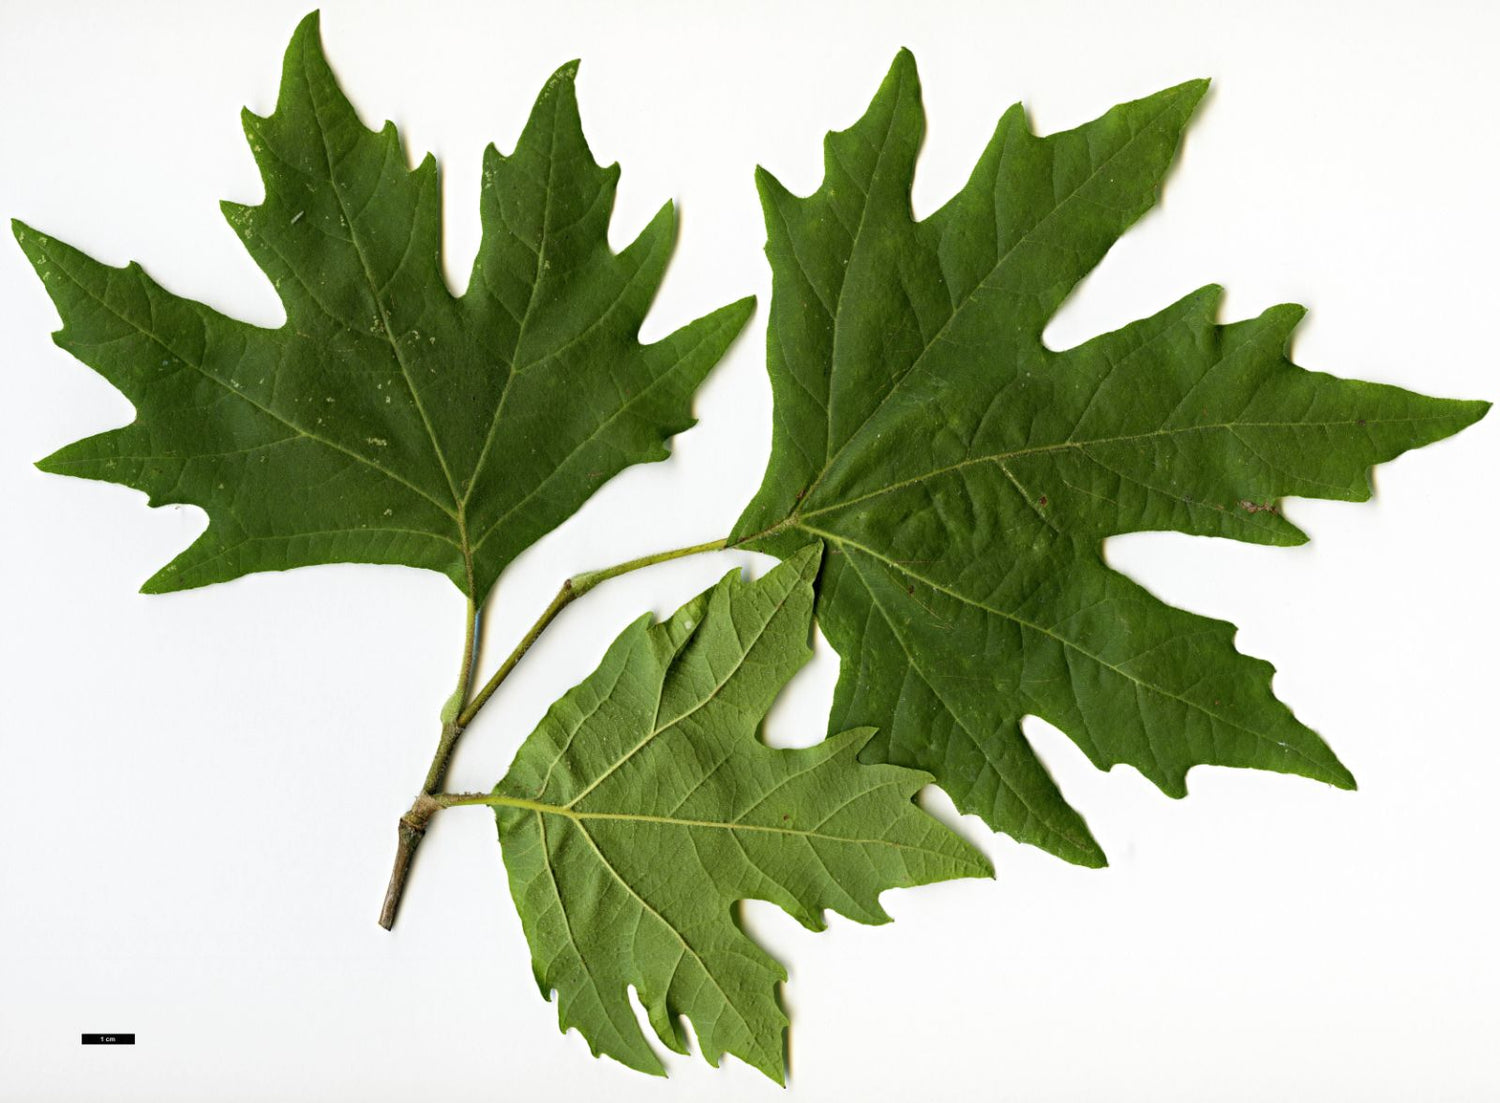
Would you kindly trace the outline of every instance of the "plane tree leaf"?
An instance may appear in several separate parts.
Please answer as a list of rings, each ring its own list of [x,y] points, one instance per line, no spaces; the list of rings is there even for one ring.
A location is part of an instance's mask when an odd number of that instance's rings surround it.
[[[914,770],[855,761],[872,734],[867,728],[843,732],[805,750],[771,749],[756,732],[778,691],[807,658],[818,548],[809,546],[753,584],[731,574],[661,624],[645,616],[623,631],[594,673],[560,699],[526,741],[493,796],[505,863],[543,994],[557,990],[561,1026],[578,1028],[592,1048],[643,1071],[660,1073],[663,1066],[632,1015],[626,986],[634,986],[658,1038],[674,1051],[686,1052],[681,1016],[691,1021],[703,1055],[715,1065],[727,1051],[781,1082],[785,1017],[776,996],[786,971],[736,925],[734,904],[748,898],[771,901],[816,931],[827,908],[867,924],[888,920],[877,899],[881,890],[991,872],[986,858],[914,804],[911,797],[930,777]]]
[[[224,203],[225,216],[280,295],[287,321],[277,330],[246,324],[164,289],[134,264],[113,268],[21,223],[14,230],[63,316],[57,342],[117,386],[137,407],[135,422],[63,448],[39,464],[48,471],[118,482],[147,492],[152,503],[192,503],[209,514],[205,534],[146,583],[147,592],[189,588],[260,571],[339,561],[397,563],[444,572],[478,603],[514,556],[574,512],[602,482],[629,465],[666,457],[665,439],[691,426],[690,396],[749,316],[751,299],[725,307],[648,346],[636,340],[674,242],[675,218],[669,203],[619,255],[606,242],[619,168],[597,166],[581,132],[571,64],[548,80],[512,155],[486,149],[481,190],[482,240],[466,292],[455,298],[441,275],[438,171],[430,154],[413,170],[392,123],[375,133],[363,125],[324,60],[315,13],[303,20],[289,46],[275,113],[242,117],[266,190],[259,206]]]
[[[1117,107],[1078,129],[1038,138],[1019,105],[1005,113],[966,185],[943,208],[916,222],[909,195],[924,122],[914,61],[903,51],[861,120],[826,140],[824,184],[808,198],[793,196],[765,171],[758,175],[774,282],[767,355],[775,400],[772,456],[760,491],[735,526],[738,544],[784,556],[813,539],[828,547],[817,585],[817,617],[843,661],[829,727],[876,726],[865,758],[928,769],[961,807],[1013,836],[1081,864],[1104,864],[1104,853],[1021,734],[1022,717],[1036,714],[1068,733],[1098,768],[1129,763],[1171,796],[1184,795],[1186,771],[1198,764],[1262,768],[1353,787],[1353,778],[1325,744],[1271,694],[1271,665],[1236,651],[1233,625],[1172,608],[1105,564],[1100,548],[1108,535],[1161,529],[1283,546],[1306,539],[1276,508],[1281,496],[1366,500],[1371,466],[1456,432],[1483,415],[1487,403],[1443,400],[1304,370],[1287,359],[1301,307],[1277,306],[1246,322],[1218,324],[1219,288],[1200,289],[1151,317],[1065,350],[1048,349],[1041,332],[1069,292],[1155,199],[1206,81],[1193,81]]]
[[[1104,853],[1021,733],[1027,714],[1053,722],[1101,769],[1128,763],[1175,797],[1195,764],[1266,768],[1352,788],[1350,772],[1271,692],[1271,665],[1236,651],[1233,626],[1170,607],[1105,564],[1102,542],[1113,534],[1164,529],[1283,546],[1306,539],[1277,506],[1283,496],[1365,500],[1373,465],[1460,431],[1488,408],[1302,370],[1288,359],[1300,307],[1275,306],[1252,320],[1220,325],[1214,286],[1069,350],[1048,349],[1041,335],[1060,304],[1156,197],[1206,82],[1183,83],[1050,138],[1033,135],[1019,106],[1005,114],[967,184],[933,216],[915,221],[909,193],[924,125],[915,65],[903,51],[861,121],[827,139],[825,182],[805,198],[758,174],[774,281],[767,359],[775,400],[773,450],[762,486],[728,537],[575,575],[477,694],[472,692],[478,613],[504,567],[628,465],[665,458],[667,439],[691,425],[691,396],[749,317],[751,299],[728,305],[647,346],[638,339],[674,242],[670,203],[618,254],[607,243],[619,169],[597,165],[581,132],[571,64],[548,80],[511,155],[486,150],[480,192],[482,238],[466,290],[455,296],[443,278],[437,165],[430,155],[412,169],[394,125],[367,130],[328,69],[314,13],[294,33],[273,114],[243,118],[266,193],[259,205],[223,204],[228,221],[278,292],[287,320],[275,329],[248,324],[163,288],[134,264],[116,269],[20,222],[13,231],[62,315],[56,342],[105,377],[135,405],[135,421],[62,448],[39,467],[118,483],[207,512],[207,531],[144,584],[147,592],[191,588],[262,571],[342,561],[396,563],[443,572],[470,597],[461,671],[423,787],[404,817],[380,922],[389,927],[430,816],[451,805],[490,805],[538,985],[594,1050],[648,1073],[664,1070],[653,1041],[683,1053],[689,1024],[711,1064],[732,1053],[780,1083],[784,1076],[783,967],[740,928],[739,902],[764,899],[816,931],[829,911],[880,924],[883,890],[992,873],[987,859],[912,800],[932,780],[995,828],[1080,864],[1103,864]],[[661,623],[642,617],[615,640],[596,671],[552,706],[491,793],[455,794],[441,788],[458,738],[560,610],[598,584],[638,568],[731,544],[784,560],[756,583],[732,574]],[[826,740],[802,750],[771,749],[758,736],[773,699],[806,659],[814,611],[843,660]]]

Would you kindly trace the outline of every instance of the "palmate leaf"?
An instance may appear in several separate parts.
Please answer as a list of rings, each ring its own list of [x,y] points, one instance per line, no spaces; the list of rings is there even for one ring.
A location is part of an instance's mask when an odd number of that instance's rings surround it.
[[[606,243],[619,169],[595,164],[581,131],[570,64],[550,78],[512,155],[486,149],[481,190],[482,240],[466,293],[455,299],[441,276],[438,174],[430,155],[411,171],[395,127],[367,131],[340,90],[321,51],[316,13],[300,24],[287,52],[276,112],[266,119],[245,112],[243,122],[267,192],[260,206],[223,205],[231,225],[279,292],[288,320],[274,331],[243,323],[161,288],[136,265],[112,268],[20,223],[14,229],[64,319],[56,342],[117,385],[138,408],[133,424],[67,446],[38,465],[48,471],[118,482],[146,491],[152,503],[192,503],[209,513],[207,532],[143,586],[153,592],[194,587],[260,571],[339,561],[398,563],[444,572],[478,603],[512,558],[575,511],[600,484],[630,464],[665,458],[665,439],[691,426],[690,396],[749,316],[751,299],[720,309],[647,347],[635,339],[672,249],[676,219],[669,203],[618,256]]]
[[[663,1067],[635,1021],[626,993],[633,984],[662,1043],[685,1053],[681,1015],[692,1021],[703,1055],[714,1064],[728,1051],[781,1082],[785,1018],[775,994],[784,969],[740,930],[731,911],[739,899],[767,899],[817,931],[828,908],[867,924],[888,920],[876,898],[883,889],[991,873],[987,859],[912,803],[912,794],[930,778],[914,770],[856,763],[870,730],[844,731],[806,750],[773,750],[758,740],[757,729],[776,694],[807,658],[818,548],[805,548],[757,582],[745,583],[734,572],[659,625],[646,616],[623,631],[593,674],[558,701],[524,744],[494,796],[504,859],[543,995],[557,989],[561,1027],[577,1027],[592,1047],[642,1071],[660,1073]]]
[[[1301,307],[1278,306],[1247,322],[1217,325],[1218,287],[1203,288],[1150,318],[1060,352],[1041,341],[1047,320],[1121,233],[1152,205],[1206,81],[1191,82],[1118,107],[1078,129],[1038,139],[1018,106],[1005,114],[966,186],[930,218],[913,221],[909,190],[924,123],[913,59],[902,52],[862,120],[826,141],[826,181],[811,197],[795,198],[763,170],[759,178],[774,277],[768,348],[775,403],[773,451],[762,488],[735,527],[738,544],[784,556],[813,538],[829,549],[817,585],[817,616],[843,661],[829,727],[877,726],[864,757],[928,769],[962,808],[1015,837],[1082,864],[1104,864],[1103,851],[1054,784],[1021,732],[1022,717],[1036,714],[1065,731],[1100,769],[1127,762],[1175,797],[1195,764],[1265,768],[1353,787],[1353,778],[1324,743],[1270,693],[1271,666],[1234,649],[1234,626],[1171,608],[1103,563],[1105,536],[1161,529],[1287,546],[1306,540],[1275,508],[1282,495],[1366,500],[1370,466],[1454,433],[1482,416],[1488,404],[1444,400],[1306,371],[1286,359]]]

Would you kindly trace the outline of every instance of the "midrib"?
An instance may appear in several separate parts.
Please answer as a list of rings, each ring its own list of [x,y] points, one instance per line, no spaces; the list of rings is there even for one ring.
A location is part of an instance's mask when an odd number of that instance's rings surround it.
[[[572,808],[516,797],[488,794],[484,799],[466,802],[498,807],[511,807],[534,813],[559,816],[579,824],[590,822],[631,822],[692,828],[743,831],[809,838],[846,844],[870,844],[902,850],[928,852],[923,848],[897,843],[887,839],[833,835],[821,832],[769,825],[694,819],[641,813],[580,811]]]

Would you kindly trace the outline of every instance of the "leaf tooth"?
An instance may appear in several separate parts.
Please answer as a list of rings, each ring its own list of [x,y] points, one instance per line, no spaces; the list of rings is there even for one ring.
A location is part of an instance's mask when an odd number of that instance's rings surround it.
[[[810,585],[816,577],[824,554],[824,546],[822,540],[815,540],[785,559],[784,563],[788,571],[797,577],[799,582]],[[866,736],[866,742],[875,729],[871,728]]]
[[[228,200],[220,200],[220,211],[236,234],[243,239],[251,227],[259,207]]]
[[[1279,303],[1266,308],[1254,321],[1257,325],[1263,327],[1267,333],[1279,335],[1283,353],[1289,350],[1294,330],[1306,316],[1307,308],[1301,304],[1291,303]]]
[[[758,192],[763,204],[770,203],[777,203],[796,198],[770,170],[761,165],[756,165],[754,172],[754,177]]]
[[[913,55],[907,48],[901,48],[863,115],[847,129],[826,133],[824,140],[824,179],[815,195],[828,191],[836,180],[847,173],[844,164],[845,154],[866,144],[875,153],[877,160],[889,157],[891,162],[886,172],[905,182],[908,193],[926,124],[922,103],[920,80]]]

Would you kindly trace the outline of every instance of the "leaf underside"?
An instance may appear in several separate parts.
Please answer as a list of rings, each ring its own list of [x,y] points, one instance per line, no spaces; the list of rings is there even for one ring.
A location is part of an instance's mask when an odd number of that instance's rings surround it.
[[[786,971],[737,926],[733,908],[739,899],[768,899],[815,931],[829,908],[863,923],[887,921],[876,896],[884,889],[991,873],[986,858],[917,807],[910,798],[929,776],[900,767],[857,763],[870,730],[844,731],[808,749],[782,750],[766,747],[756,733],[776,694],[807,658],[818,548],[804,548],[758,582],[744,583],[735,572],[659,625],[646,616],[622,632],[593,674],[558,701],[523,746],[494,795],[517,802],[495,809],[505,862],[543,995],[557,990],[561,1027],[577,1027],[593,1049],[642,1071],[661,1073],[663,1066],[637,1024],[625,992],[633,985],[659,1039],[674,1051],[687,1052],[681,1017],[691,1020],[702,1052],[715,1065],[726,1051],[782,1082],[785,1017],[775,992]]]
[[[55,341],[117,386],[137,407],[135,422],[63,448],[39,464],[46,471],[118,482],[147,492],[152,503],[192,503],[208,512],[209,529],[143,586],[152,592],[190,588],[261,571],[340,561],[395,563],[441,571],[478,602],[512,558],[579,508],[598,486],[630,464],[663,459],[667,438],[691,426],[690,396],[750,315],[751,299],[725,307],[646,347],[635,339],[674,245],[675,215],[669,203],[618,256],[606,242],[619,168],[596,165],[581,132],[571,63],[549,79],[511,156],[486,149],[481,190],[482,240],[467,290],[455,298],[441,275],[438,171],[431,155],[411,170],[393,123],[376,133],[364,128],[321,53],[316,12],[301,23],[288,49],[276,111],[266,119],[244,112],[244,127],[265,183],[265,200],[258,207],[224,203],[225,216],[280,295],[288,320],[279,330],[251,326],[163,289],[134,264],[114,269],[18,222],[14,231],[64,319]]]
[[[762,487],[737,524],[733,541],[783,557],[814,538],[828,547],[817,589],[817,617],[843,661],[829,728],[877,727],[863,757],[927,769],[965,811],[979,814],[994,828],[1080,864],[1103,865],[1104,853],[1021,734],[1022,717],[1036,714],[1067,733],[1099,769],[1129,763],[1172,797],[1186,794],[1185,773],[1196,764],[1265,768],[1353,788],[1353,778],[1324,743],[1271,694],[1272,666],[1235,650],[1233,625],[1171,608],[1103,562],[1102,541],[1113,534],[1160,529],[1286,546],[1306,539],[1276,508],[1281,496],[1366,500],[1371,466],[1456,432],[1484,415],[1487,403],[1444,400],[1302,370],[1286,354],[1302,308],[1284,305],[1230,326],[1216,323],[1220,289],[1208,286],[1146,319],[1061,352],[1046,348],[1041,333],[1059,305],[1127,227],[1152,206],[1206,81],[1190,82],[1115,108],[1080,128],[1039,139],[1018,105],[1006,113],[965,187],[927,220],[913,221],[909,193],[924,121],[914,62],[902,52],[862,120],[826,140],[826,180],[811,197],[794,197],[763,169],[759,177],[774,282],[767,357],[775,398],[772,454]]]

